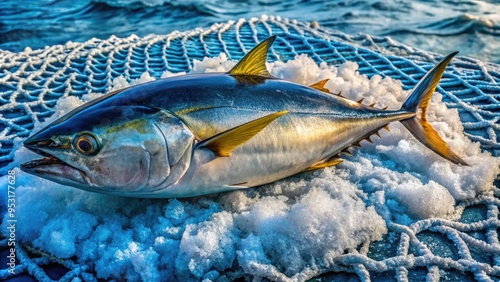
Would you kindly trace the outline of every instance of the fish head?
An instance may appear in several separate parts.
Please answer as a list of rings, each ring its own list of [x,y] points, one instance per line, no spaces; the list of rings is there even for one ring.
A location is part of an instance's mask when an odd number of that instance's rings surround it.
[[[165,139],[155,120],[159,110],[141,106],[121,106],[121,107],[90,109],[74,113],[70,113],[51,124],[26,140],[23,146],[45,157],[21,165],[22,170],[35,175],[61,184],[75,187],[85,190],[110,194],[129,195],[146,188],[153,182],[159,183],[165,180],[169,174],[168,154]]]

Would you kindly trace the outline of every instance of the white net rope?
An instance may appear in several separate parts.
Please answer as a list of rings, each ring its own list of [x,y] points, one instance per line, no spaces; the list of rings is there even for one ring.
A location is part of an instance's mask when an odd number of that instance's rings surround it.
[[[63,46],[53,46],[38,50],[15,53],[0,50],[0,168],[5,172],[14,156],[14,137],[28,137],[35,122],[42,121],[53,113],[58,99],[69,96],[81,96],[90,92],[105,92],[111,89],[113,80],[121,75],[130,81],[147,72],[157,79],[166,71],[175,72],[190,71],[193,61],[226,53],[230,59],[239,59],[258,42],[273,34],[279,35],[268,59],[287,61],[299,54],[306,54],[316,61],[336,65],[352,60],[359,64],[359,72],[370,77],[375,75],[388,76],[402,81],[405,89],[411,89],[436,62],[439,56],[397,43],[390,39],[362,35],[352,36],[308,24],[271,17],[264,17],[259,19],[233,21],[215,25],[208,29],[197,29],[186,32],[176,32],[166,35],[153,35],[142,38],[134,36],[104,40],[93,39],[84,43],[69,43]],[[353,276],[363,280],[421,280],[422,275],[427,279],[492,281],[500,279],[500,244],[498,240],[500,191],[497,187],[493,195],[485,195],[470,201],[459,203],[452,219],[431,219],[421,220],[407,226],[396,223],[381,208],[377,211],[384,219],[390,232],[382,241],[364,245],[334,259],[331,269],[322,269],[310,276],[330,271],[347,276],[330,276],[330,281]],[[482,149],[500,156],[500,67],[472,59],[459,57],[453,60],[437,90],[448,107],[458,109],[466,134],[471,140],[480,142]],[[71,270],[60,279],[65,282],[77,277],[86,281],[97,281],[91,265],[81,265],[70,259],[63,260],[27,247],[19,246],[17,272],[29,273],[39,280],[51,281],[44,268],[51,263],[61,264]],[[0,270],[0,280],[12,275],[6,270]],[[268,277],[269,279],[288,280],[288,277]],[[309,277],[292,277],[291,280],[301,280]],[[7,240],[2,240],[0,245],[7,247]]]

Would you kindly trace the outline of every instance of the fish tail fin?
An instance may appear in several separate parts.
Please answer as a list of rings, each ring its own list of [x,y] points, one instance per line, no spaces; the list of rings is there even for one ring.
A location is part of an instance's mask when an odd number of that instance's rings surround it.
[[[402,106],[403,111],[416,112],[416,116],[411,118],[400,121],[406,128],[423,144],[439,155],[447,159],[456,164],[469,165],[457,155],[451,150],[445,141],[441,138],[437,132],[427,120],[427,108],[434,92],[444,72],[446,67],[451,60],[458,52],[455,52],[448,55],[426,74],[410,93],[409,96]]]

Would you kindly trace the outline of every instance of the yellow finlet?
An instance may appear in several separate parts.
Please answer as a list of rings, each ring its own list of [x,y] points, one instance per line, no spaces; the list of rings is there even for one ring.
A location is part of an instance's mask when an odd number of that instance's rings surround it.
[[[225,131],[207,139],[201,142],[198,147],[203,147],[211,150],[219,157],[229,157],[234,149],[246,142],[256,135],[267,126],[276,119],[281,116],[289,112],[285,110],[271,114],[236,127]]]
[[[324,87],[325,85],[329,80],[330,79],[325,79],[308,86],[310,87],[318,90],[323,92],[330,93],[330,91],[326,88]]]
[[[323,162],[319,163],[305,169],[304,171],[309,171],[324,168],[337,165],[341,163],[343,160],[340,158],[336,157]]]
[[[227,74],[234,75],[253,75],[265,77],[272,77],[265,65],[268,51],[275,40],[277,36],[273,35],[260,43],[245,55]]]
[[[353,156],[351,152],[350,152],[348,148],[344,149],[340,152],[344,154],[345,154],[349,156]]]

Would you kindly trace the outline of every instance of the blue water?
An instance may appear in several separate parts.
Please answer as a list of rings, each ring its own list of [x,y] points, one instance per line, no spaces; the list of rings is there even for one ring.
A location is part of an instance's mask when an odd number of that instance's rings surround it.
[[[242,18],[258,17],[263,14],[273,15],[305,21],[317,20],[321,25],[340,30],[349,34],[365,33],[382,36],[389,36],[401,42],[430,51],[442,53],[458,50],[463,54],[487,61],[500,63],[500,5],[494,1],[466,0],[425,1],[395,0],[386,1],[380,0],[357,1],[351,0],[340,1],[296,0],[281,1],[273,0],[240,0],[236,1],[222,0],[28,0],[2,0],[0,4],[0,49],[17,52],[29,47],[33,49],[42,48],[47,45],[62,44],[68,41],[83,42],[93,37],[105,39],[112,35],[123,37],[133,34],[141,36],[153,33],[165,34],[175,30],[187,30],[197,27],[208,27],[213,23]]]

